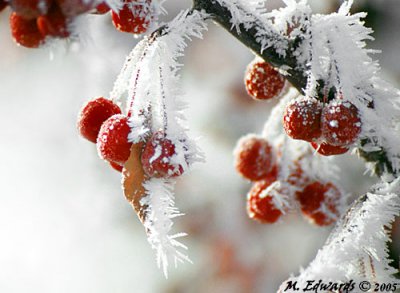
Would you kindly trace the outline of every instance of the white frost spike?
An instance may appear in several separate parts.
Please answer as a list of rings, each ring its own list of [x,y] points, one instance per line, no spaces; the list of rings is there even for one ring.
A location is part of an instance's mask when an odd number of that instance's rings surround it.
[[[307,280],[317,280],[321,279],[325,281],[344,282],[353,279],[356,283],[365,280],[369,280],[380,283],[391,282],[397,282],[393,275],[398,271],[389,265],[388,250],[385,244],[390,240],[387,233],[394,219],[400,212],[400,177],[391,183],[380,183],[373,188],[373,193],[368,193],[356,203],[346,215],[338,224],[335,230],[331,235],[324,246],[318,253],[316,257],[304,271],[296,278],[291,278],[291,281],[296,281],[299,288],[305,285]],[[280,287],[286,289],[286,282]]]
[[[141,47],[133,49],[141,54],[140,63],[134,69],[130,79],[129,100],[133,100],[133,108],[129,102],[128,106],[133,113],[129,122],[132,129],[128,139],[133,142],[143,140],[148,131],[155,133],[161,129],[165,132],[167,137],[175,144],[177,156],[173,158],[174,162],[181,165],[185,169],[194,162],[203,161],[203,156],[195,144],[187,135],[188,128],[186,118],[183,112],[187,105],[182,98],[183,94],[180,88],[180,76],[178,72],[180,65],[177,60],[182,55],[188,41],[192,36],[202,38],[202,31],[206,29],[204,13],[184,11],[179,14],[168,26],[162,34],[153,38],[146,39],[142,42],[146,44],[144,49],[140,52]],[[146,110],[150,112],[143,115]]]
[[[186,261],[191,262],[187,255],[179,250],[183,249],[187,251],[187,247],[176,239],[187,235],[184,233],[179,233],[170,235],[173,225],[172,219],[182,215],[175,206],[173,191],[174,185],[173,181],[171,181],[164,179],[156,179],[154,178],[143,184],[146,190],[146,196],[141,200],[140,204],[146,207],[144,226],[147,232],[148,240],[151,246],[156,252],[157,262],[158,266],[162,269],[166,278],[168,277],[168,267],[170,263],[174,263],[176,267],[178,263]]]
[[[216,0],[220,5],[228,9],[232,16],[231,20],[232,28],[235,28],[238,33],[240,33],[240,26],[243,26],[247,30],[256,27],[257,31],[255,36],[257,42],[261,44],[261,52],[268,48],[274,47],[279,55],[285,56],[288,45],[288,40],[283,37],[279,37],[280,35],[274,24],[273,19],[267,13],[265,7],[265,1],[257,0]],[[272,35],[276,36],[278,37],[275,39],[268,38]]]
[[[206,29],[205,14],[197,11],[183,11],[171,22],[160,30],[145,38],[137,45],[129,56],[116,82],[111,95],[114,99],[120,99],[125,96],[127,103],[127,109],[130,116],[129,123],[131,130],[127,139],[132,142],[145,141],[149,139],[149,134],[153,134],[161,130],[165,133],[167,139],[171,140],[175,147],[175,154],[171,159],[171,163],[176,166],[181,165],[184,171],[195,162],[203,161],[203,155],[194,142],[187,134],[188,130],[187,122],[183,112],[186,106],[182,99],[183,95],[180,88],[180,77],[178,73],[180,66],[177,60],[182,55],[186,45],[186,41],[193,37],[202,37],[202,31]],[[173,193],[174,179],[152,179],[143,184],[147,194],[141,201],[141,205],[146,208],[144,225],[148,235],[148,240],[152,247],[157,253],[157,261],[167,277],[169,263],[174,262],[176,266],[178,262],[190,261],[188,257],[179,250],[187,248],[176,239],[187,234],[181,233],[170,235],[173,224],[172,219],[181,215],[174,206],[174,197]]]
[[[128,90],[130,87],[131,78],[132,74],[137,68],[140,63],[140,59],[143,54],[147,44],[143,41],[137,44],[137,45],[126,58],[125,62],[119,75],[114,83],[114,87],[110,93],[110,98],[117,102],[120,102],[124,95],[127,94]]]
[[[296,37],[304,33],[301,31],[305,28],[303,26],[307,25],[310,18],[311,20],[312,11],[306,0],[297,1],[295,0],[283,0],[286,6],[276,10],[271,11],[267,16],[273,17],[274,21],[274,26],[282,33],[286,34],[290,31],[291,38]]]

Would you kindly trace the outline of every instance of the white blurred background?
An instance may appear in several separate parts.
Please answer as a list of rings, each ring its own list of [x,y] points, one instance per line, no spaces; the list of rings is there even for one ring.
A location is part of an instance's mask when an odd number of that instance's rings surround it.
[[[247,96],[243,83],[243,71],[253,57],[252,53],[223,30],[211,23],[203,41],[196,40],[190,44],[184,59],[183,84],[188,94],[188,116],[194,136],[200,137],[200,144],[207,157],[207,161],[179,180],[176,205],[187,215],[177,219],[177,231],[186,231],[190,235],[183,241],[190,247],[189,254],[195,264],[184,264],[170,273],[170,278],[166,281],[156,265],[154,254],[147,242],[143,228],[122,193],[119,174],[98,158],[95,146],[79,137],[76,127],[76,118],[82,104],[90,98],[108,94],[127,55],[137,41],[127,34],[117,32],[113,27],[109,16],[90,16],[85,20],[84,37],[80,45],[66,46],[62,43],[56,43],[50,48],[34,50],[16,46],[11,39],[8,23],[9,9],[0,13],[0,267],[0,292],[75,292],[80,293],[101,292],[274,292],[282,281],[310,261],[324,242],[330,230],[313,227],[296,214],[290,215],[280,224],[267,226],[248,220],[245,209],[245,196],[250,186],[235,173],[232,161],[232,151],[238,138],[247,133],[260,131],[273,103],[256,102]],[[380,56],[386,78],[398,83],[400,75],[399,49],[400,7],[396,1],[356,1],[357,7],[370,10],[377,40],[372,46],[384,50]],[[337,160],[346,170],[340,180],[347,191],[356,194],[366,191],[374,179],[363,175],[364,165],[353,157],[345,156]],[[166,5],[171,19],[180,9],[190,7],[190,1],[169,0]],[[325,12],[337,7],[337,1],[311,1],[316,11]],[[272,6],[281,5],[279,0],[270,2]]]

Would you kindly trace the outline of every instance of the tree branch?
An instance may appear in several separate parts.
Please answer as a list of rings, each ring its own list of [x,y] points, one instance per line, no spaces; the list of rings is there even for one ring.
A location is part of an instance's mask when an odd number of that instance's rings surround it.
[[[284,66],[288,67],[286,79],[300,92],[304,94],[304,90],[307,85],[307,76],[305,71],[299,68],[305,68],[305,64],[299,64],[293,53],[302,41],[300,37],[294,40],[290,40],[285,36],[272,33],[266,37],[272,40],[281,40],[287,43],[287,47],[285,56],[281,56],[272,46],[262,50],[262,45],[257,38],[257,34],[264,25],[261,21],[256,19],[250,28],[239,23],[239,31],[232,23],[232,14],[229,9],[221,5],[216,0],[193,0],[193,9],[206,12],[212,20],[220,25],[238,40],[266,61],[276,67]],[[375,163],[373,169],[376,175],[380,177],[386,173],[392,174],[397,178],[397,174],[393,167],[386,150],[382,148],[378,151],[368,152],[359,148],[358,153],[366,162]],[[323,100],[324,92],[324,81],[319,81],[318,94]],[[361,139],[361,146],[366,145],[370,139]]]
[[[202,10],[209,14],[212,20],[219,24],[243,44],[249,48],[255,53],[271,64],[276,67],[285,66],[289,67],[286,78],[299,92],[304,92],[307,82],[307,77],[304,72],[297,69],[297,59],[291,54],[298,43],[298,41],[289,40],[289,39],[279,34],[272,34],[266,37],[273,40],[285,40],[289,45],[285,57],[281,56],[276,52],[275,48],[271,47],[262,50],[262,44],[257,40],[256,36],[259,30],[263,28],[261,21],[256,21],[253,26],[249,28],[245,28],[243,24],[239,25],[240,30],[236,30],[231,23],[232,15],[230,11],[225,7],[221,6],[218,2],[210,0],[193,0],[193,9],[201,11]]]

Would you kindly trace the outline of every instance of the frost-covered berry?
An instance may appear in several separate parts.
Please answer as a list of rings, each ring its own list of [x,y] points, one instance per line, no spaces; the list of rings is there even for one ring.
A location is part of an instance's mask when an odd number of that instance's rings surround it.
[[[10,23],[11,33],[15,42],[25,47],[30,48],[37,48],[44,43],[44,36],[40,32],[37,26],[36,19],[28,20],[20,16],[13,12],[10,16]]]
[[[293,166],[289,171],[289,175],[286,181],[291,185],[296,187],[298,188],[302,188],[309,183],[310,180],[303,170],[299,162],[295,162]]]
[[[96,143],[99,131],[103,123],[110,117],[116,114],[120,114],[121,110],[113,101],[100,97],[92,100],[86,103],[83,107],[78,117],[78,129],[83,137],[92,142]]]
[[[69,37],[70,33],[68,29],[68,20],[63,14],[60,9],[57,5],[53,5],[49,12],[45,15],[38,17],[37,22],[38,27],[41,33],[45,36],[57,37],[64,38]]]
[[[106,2],[102,2],[96,6],[95,11],[96,14],[105,14],[109,12],[110,11],[110,7],[108,6]]]
[[[282,212],[276,205],[274,201],[274,197],[270,195],[265,192],[268,187],[276,180],[276,176],[269,176],[264,179],[260,181],[254,183],[252,187],[247,196],[247,212],[249,217],[262,223],[274,223],[282,216]]]
[[[301,97],[289,103],[285,110],[283,118],[283,126],[288,136],[294,139],[298,139],[308,141],[310,142],[317,139],[321,136],[321,120],[322,104],[318,100],[314,98],[305,97]]]
[[[269,64],[263,61],[255,61],[250,63],[245,75],[245,83],[248,94],[255,99],[262,100],[266,100],[271,99],[279,95],[284,87],[285,83],[285,80],[283,76]]]
[[[118,11],[112,11],[112,20],[114,25],[119,31],[136,34],[141,34],[146,32],[150,25],[151,20],[152,16],[151,5],[151,1],[147,0],[144,2],[138,2],[134,0],[125,0],[122,8]]]
[[[179,176],[185,171],[180,163],[175,161],[176,157],[176,147],[174,143],[166,137],[164,131],[156,131],[152,136],[147,142],[142,153],[141,158],[143,169],[148,176],[158,178],[175,177]]]
[[[122,172],[123,168],[123,165],[117,163],[111,162],[109,162],[110,166],[115,170],[119,172]]]
[[[124,164],[128,159],[130,155],[130,151],[132,144],[128,140],[128,135],[130,131],[130,127],[128,124],[128,118],[121,114],[116,114],[107,119],[102,125],[99,132],[97,140],[97,144],[98,152],[101,158],[107,161],[116,163],[120,164]]]
[[[360,133],[362,124],[358,109],[351,103],[347,101],[334,101],[324,108],[322,112],[322,119],[321,124],[322,134],[324,138],[328,143],[332,145],[343,146],[347,146],[353,143],[357,140]]]
[[[9,3],[4,0],[0,0],[0,12],[5,9],[8,5]]]
[[[73,17],[87,12],[96,7],[98,1],[94,0],[55,0],[60,8],[63,14],[67,17]]]
[[[319,154],[326,156],[336,155],[340,155],[345,153],[350,149],[347,147],[341,146],[337,146],[331,145],[325,142],[318,143],[316,142],[312,142],[311,145]]]
[[[34,19],[41,15],[43,15],[47,13],[50,7],[52,1],[50,0],[11,0],[9,3],[13,11],[20,16],[25,18],[26,19]]]
[[[272,148],[268,141],[261,137],[251,134],[246,136],[245,136],[239,140],[236,147],[234,151],[235,165],[237,172],[243,176],[243,177],[253,181],[257,181],[262,179],[270,173],[273,167],[274,161],[274,157]]]
[[[339,216],[339,212],[338,210],[341,194],[337,187],[330,183],[322,183],[318,181],[314,181],[306,186],[303,190],[296,193],[296,197],[300,205],[301,210],[304,216],[306,217],[313,223],[320,226],[325,226],[329,225],[333,223],[337,220]]]

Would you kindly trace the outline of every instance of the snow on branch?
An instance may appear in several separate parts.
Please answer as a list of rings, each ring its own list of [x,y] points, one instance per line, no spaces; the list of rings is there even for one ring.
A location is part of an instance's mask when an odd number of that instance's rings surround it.
[[[284,56],[286,55],[286,51],[288,47],[288,40],[279,33],[275,26],[271,17],[269,17],[265,8],[265,1],[255,0],[216,0],[220,5],[228,9],[231,14],[230,24],[236,29],[237,33],[240,33],[240,27],[243,26],[245,30],[256,28],[255,40],[261,45],[261,53],[268,48],[273,47],[279,55]]]
[[[317,97],[322,94],[326,96],[333,90],[339,99],[350,101],[357,107],[361,115],[363,132],[361,136],[360,150],[368,157],[368,153],[375,152],[384,152],[387,158],[389,166],[379,173],[387,172],[397,174],[400,170],[400,154],[398,146],[400,145],[400,137],[392,135],[398,124],[398,110],[400,106],[400,95],[398,91],[380,78],[378,62],[372,59],[371,54],[378,52],[367,48],[367,41],[372,40],[372,30],[364,26],[363,18],[367,15],[363,13],[350,15],[349,10],[353,1],[345,1],[338,12],[327,15],[313,15],[308,30],[309,34],[297,50],[298,62],[300,67],[308,63],[309,69],[307,73],[308,81],[306,92],[306,96]]]
[[[379,283],[397,281],[393,276],[398,271],[389,265],[389,260],[388,249],[386,245],[390,239],[388,233],[395,216],[398,216],[400,212],[400,179],[397,179],[391,183],[380,183],[373,187],[371,192],[360,198],[344,216],[330,236],[325,245],[318,253],[315,259],[310,263],[308,267],[301,272],[299,276],[290,279],[292,282],[296,281],[299,287],[306,286],[308,280],[322,280],[327,283],[330,282],[345,282],[351,280],[355,281],[356,283],[367,279]],[[281,288],[286,288],[286,281]]]

